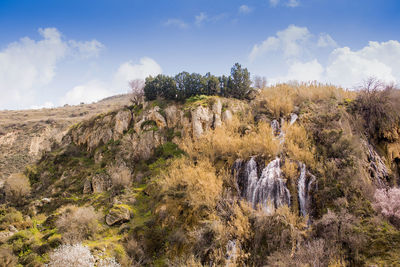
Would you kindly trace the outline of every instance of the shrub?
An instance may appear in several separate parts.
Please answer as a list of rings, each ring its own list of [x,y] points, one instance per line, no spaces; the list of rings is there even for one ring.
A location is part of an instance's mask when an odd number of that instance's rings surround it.
[[[98,220],[99,216],[95,211],[93,207],[83,207],[69,206],[64,209],[62,214],[58,220],[56,221],[56,225],[58,229],[63,236],[62,238],[64,243],[71,244],[77,243],[94,235],[98,230]]]
[[[290,211],[289,207],[283,206],[278,208],[274,214],[268,215],[260,211],[257,212],[255,218],[252,219],[253,223],[254,235],[252,242],[253,249],[252,258],[253,264],[256,266],[262,266],[268,263],[266,258],[273,253],[279,251],[286,250],[290,251],[291,258],[293,256],[297,246],[302,242],[306,235],[306,223],[303,217],[300,217]]]
[[[315,162],[314,158],[315,152],[306,130],[304,127],[299,124],[287,125],[289,124],[285,123],[282,128],[284,135],[285,140],[284,145],[285,151],[288,155],[290,159],[299,161],[304,163],[311,168],[315,166]]]
[[[116,167],[111,167],[108,171],[111,177],[112,183],[113,185],[117,190],[122,189],[127,187],[131,184],[132,180],[132,174],[129,168],[123,165]]]
[[[25,175],[21,173],[16,173],[18,174],[13,174],[9,176],[6,180],[4,184],[4,189],[7,202],[8,201],[13,202],[16,204],[21,204],[24,200],[24,198],[30,194],[31,187],[30,186],[29,180]]]
[[[360,114],[363,120],[365,129],[366,129],[368,134],[377,141],[383,140],[394,141],[398,139],[400,132],[399,128],[400,118],[400,90],[372,79],[370,79],[362,88],[354,102],[353,107],[358,114]]]
[[[295,92],[291,86],[284,84],[275,86],[262,90],[256,99],[256,103],[258,111],[264,113],[271,114],[273,118],[278,119],[283,116],[287,116],[293,111],[294,107],[294,96]]]
[[[166,219],[172,224],[175,224],[177,219],[183,221],[185,225],[190,227],[215,207],[217,200],[220,197],[222,188],[222,180],[216,176],[215,169],[208,160],[198,160],[195,165],[186,158],[179,158],[172,162],[169,168],[160,175],[159,183],[160,191],[159,193],[162,199],[161,203],[166,205],[159,205],[163,208],[159,211],[168,215]]]
[[[96,266],[99,267],[118,267],[122,266],[114,259],[116,258],[104,258],[106,259],[101,259],[98,261]]]
[[[94,267],[95,260],[88,247],[84,246],[81,244],[77,244],[73,245],[62,245],[54,251],[50,253],[49,257],[50,261],[47,265],[49,267],[58,267],[73,266],[77,266]]]
[[[129,81],[130,93],[130,98],[133,104],[137,106],[143,102],[144,98],[144,91],[145,81],[141,79],[134,79],[136,80]]]
[[[2,248],[0,248],[0,267],[15,266],[16,266],[17,262],[17,256],[16,258],[10,249]]]
[[[374,196],[375,198],[374,208],[380,213],[384,216],[389,219],[390,222],[397,227],[400,228],[400,188],[392,188],[388,190],[384,189],[377,189]]]

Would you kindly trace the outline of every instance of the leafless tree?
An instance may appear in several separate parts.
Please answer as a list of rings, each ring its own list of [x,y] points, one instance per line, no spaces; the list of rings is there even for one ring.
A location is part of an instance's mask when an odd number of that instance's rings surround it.
[[[130,89],[131,101],[134,103],[132,104],[138,105],[143,102],[144,98],[144,91],[145,81],[142,79],[137,79],[129,81],[129,85]]]
[[[267,80],[265,76],[261,77],[262,76],[256,76],[253,78],[253,82],[254,88],[261,89],[267,86]]]

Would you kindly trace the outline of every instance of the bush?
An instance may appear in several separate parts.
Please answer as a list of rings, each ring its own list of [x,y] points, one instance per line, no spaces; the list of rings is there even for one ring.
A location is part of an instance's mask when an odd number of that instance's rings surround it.
[[[73,266],[77,266],[94,267],[95,260],[88,247],[84,246],[81,244],[74,245],[63,245],[58,248],[52,252],[49,256],[50,260],[47,266],[50,267],[58,267]]]
[[[207,213],[215,207],[217,201],[221,194],[222,188],[222,179],[217,178],[215,170],[209,161],[205,160],[198,160],[195,165],[186,158],[177,158],[167,170],[162,173],[159,181],[160,191],[159,193],[162,199],[161,203],[165,203],[165,209],[159,210],[168,215],[166,219],[172,224],[177,224],[176,220],[183,220],[185,226],[191,226],[206,215]]]
[[[372,79],[368,81],[362,88],[353,104],[353,109],[359,114],[360,114],[363,120],[365,129],[366,129],[369,136],[378,141],[382,140],[386,140],[391,142],[399,139],[400,132],[399,128],[400,118],[400,90]]]
[[[30,194],[31,187],[30,186],[29,180],[25,175],[21,173],[16,173],[18,174],[13,174],[9,176],[6,180],[4,184],[4,189],[7,202],[8,201],[13,202],[18,205],[19,204],[23,203],[25,199],[24,198]]]
[[[17,262],[17,257],[15,256],[14,255],[10,249],[2,248],[0,248],[0,267],[15,266],[16,266]]]
[[[400,229],[400,188],[392,188],[388,190],[384,189],[377,189],[374,196],[375,198],[374,208],[380,213],[387,218],[394,225]]]
[[[110,168],[108,172],[109,173],[111,177],[112,185],[118,190],[125,188],[126,188],[131,185],[132,179],[132,174],[129,168],[123,165],[121,166],[115,167],[115,166]]]
[[[82,207],[70,206],[65,208],[60,218],[56,221],[56,225],[59,231],[63,236],[62,238],[64,243],[70,244],[74,244],[90,237],[94,235],[98,230],[98,221],[99,215],[95,211],[93,207]]]
[[[290,255],[292,256],[298,246],[304,239],[306,235],[306,223],[303,217],[300,217],[290,211],[289,207],[283,206],[278,208],[274,214],[268,215],[259,211],[252,220],[253,222],[252,228],[254,229],[254,236],[251,242],[253,252],[252,255],[252,261],[255,266],[263,266],[269,263],[267,257],[272,254],[278,251],[289,251]]]

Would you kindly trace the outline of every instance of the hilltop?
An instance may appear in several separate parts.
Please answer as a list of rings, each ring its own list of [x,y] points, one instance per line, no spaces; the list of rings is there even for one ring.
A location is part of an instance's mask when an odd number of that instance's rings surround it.
[[[194,95],[182,100],[160,98],[129,105],[99,103],[93,106],[68,107],[54,110],[22,111],[1,115],[4,121],[12,114],[27,118],[15,127],[8,118],[8,126],[3,128],[3,135],[29,126],[32,134],[36,123],[47,128],[46,118],[52,112],[60,137],[43,138],[50,144],[37,157],[18,163],[18,168],[9,170],[14,173],[4,184],[0,216],[1,264],[20,264],[24,266],[58,266],[75,255],[88,266],[368,266],[395,265],[399,263],[400,227],[396,201],[400,166],[399,90],[388,86],[365,89],[357,92],[331,86],[313,83],[309,84],[283,84],[254,91],[254,96],[242,99],[212,95]],[[29,145],[18,155],[29,155]],[[90,112],[78,118],[70,115]],[[28,130],[26,140],[33,140]],[[22,171],[22,164],[29,165]]]
[[[53,142],[59,142],[70,126],[83,120],[86,120],[95,115],[115,109],[129,104],[129,95],[120,95],[114,97],[108,98],[92,104],[83,104],[75,106],[66,106],[58,108],[47,109],[47,108],[31,110],[0,111],[0,184],[12,173],[18,172],[26,166],[38,160],[44,151],[49,151]]]

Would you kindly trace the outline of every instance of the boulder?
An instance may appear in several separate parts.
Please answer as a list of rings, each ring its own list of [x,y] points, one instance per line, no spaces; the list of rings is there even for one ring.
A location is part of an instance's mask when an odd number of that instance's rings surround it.
[[[131,214],[129,208],[124,205],[114,205],[106,216],[105,219],[107,225],[111,226],[117,224],[121,224],[130,220],[131,216]]]
[[[101,174],[96,174],[90,178],[87,178],[84,184],[83,192],[84,194],[95,193],[99,193],[104,192],[110,189],[112,185],[112,183],[110,177],[105,173],[99,173]]]

